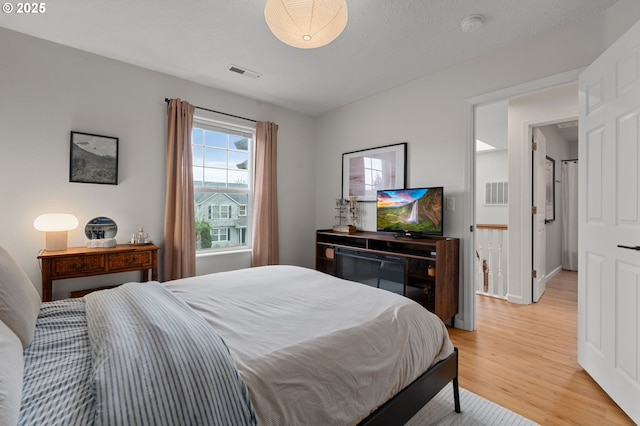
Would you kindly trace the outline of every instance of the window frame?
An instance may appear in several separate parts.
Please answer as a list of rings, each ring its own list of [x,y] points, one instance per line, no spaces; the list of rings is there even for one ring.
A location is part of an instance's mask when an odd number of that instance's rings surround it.
[[[247,187],[243,188],[224,186],[197,185],[196,182],[202,180],[194,178],[193,188],[195,193],[228,194],[247,194],[247,203],[238,204],[238,214],[241,210],[239,206],[244,206],[244,215],[237,214],[239,218],[247,216],[245,230],[245,245],[240,238],[236,245],[227,247],[196,248],[196,256],[202,255],[251,250],[251,239],[253,222],[252,217],[253,211],[252,207],[254,186],[254,176],[255,128],[251,127],[222,121],[202,116],[194,116],[191,139],[192,154],[194,158],[194,147],[202,148],[203,154],[203,160],[201,164],[192,164],[194,169],[198,167],[206,169],[206,162],[204,158],[204,145],[200,144],[194,145],[193,130],[200,129],[204,131],[210,131],[247,138],[249,142],[247,149]],[[230,204],[218,205],[218,217],[213,217],[212,205],[204,212],[202,220],[196,217],[196,222],[200,220],[210,221],[216,219],[233,220],[234,207]],[[226,241],[213,241],[213,231],[219,232],[223,227],[210,224],[212,243],[233,241],[230,237],[231,230],[227,226]],[[225,152],[241,152],[227,147]],[[222,217],[222,207],[226,208],[226,217]],[[236,169],[227,167],[226,171],[232,171]],[[224,183],[228,185],[228,180]]]
[[[211,231],[212,241],[221,242],[225,242],[230,240],[230,231],[228,227],[222,227],[220,228],[212,228]],[[221,236],[225,237],[222,239],[220,239],[220,235]]]

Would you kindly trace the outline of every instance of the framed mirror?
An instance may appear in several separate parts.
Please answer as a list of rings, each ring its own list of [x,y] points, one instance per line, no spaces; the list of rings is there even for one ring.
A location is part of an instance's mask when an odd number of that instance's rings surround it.
[[[86,224],[85,229],[85,234],[88,240],[105,239],[114,238],[117,233],[117,225],[113,219],[106,217],[97,217],[92,219]]]

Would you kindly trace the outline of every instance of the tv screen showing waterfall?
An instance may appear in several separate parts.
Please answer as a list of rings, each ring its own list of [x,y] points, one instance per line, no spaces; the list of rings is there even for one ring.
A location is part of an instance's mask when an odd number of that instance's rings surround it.
[[[383,232],[394,232],[407,237],[418,238],[422,236],[437,235],[443,235],[443,187],[418,188],[387,190],[377,190],[377,230]]]

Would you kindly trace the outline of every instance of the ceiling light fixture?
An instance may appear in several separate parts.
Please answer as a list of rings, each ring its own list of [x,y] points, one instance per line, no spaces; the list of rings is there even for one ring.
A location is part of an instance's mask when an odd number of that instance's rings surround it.
[[[470,15],[463,19],[460,23],[461,28],[463,32],[473,32],[477,30],[482,26],[483,20],[483,15]]]
[[[348,18],[346,0],[267,0],[264,11],[265,18],[268,26],[272,33],[282,42],[293,47],[307,49],[325,46],[337,38],[342,32],[346,26]]]

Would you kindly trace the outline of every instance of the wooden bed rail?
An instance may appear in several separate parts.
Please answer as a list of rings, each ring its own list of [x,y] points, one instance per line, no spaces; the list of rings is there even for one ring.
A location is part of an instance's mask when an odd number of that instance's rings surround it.
[[[376,426],[403,425],[408,421],[437,394],[449,383],[453,384],[454,409],[457,414],[461,412],[460,404],[458,378],[458,349],[454,347],[454,352],[445,359],[439,362],[398,393],[361,422],[358,426]]]

